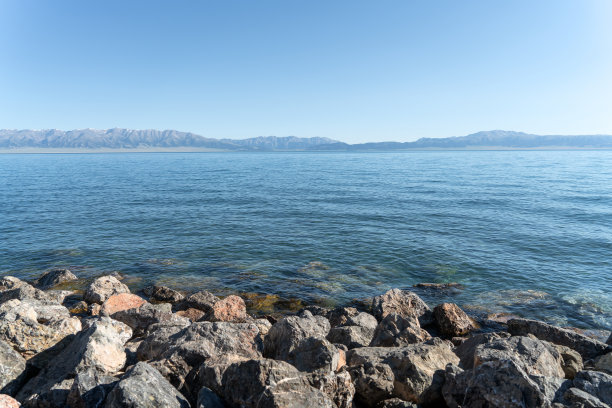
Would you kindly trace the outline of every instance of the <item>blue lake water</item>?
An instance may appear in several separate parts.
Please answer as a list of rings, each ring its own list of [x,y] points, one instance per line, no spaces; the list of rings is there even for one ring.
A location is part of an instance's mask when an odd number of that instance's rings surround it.
[[[419,282],[460,282],[465,289],[451,293],[420,292],[430,304],[451,299],[473,313],[506,312],[584,328],[612,329],[612,151],[448,151],[438,152],[335,153],[179,153],[0,155],[0,273],[29,278],[52,266],[68,267],[85,278],[116,270],[125,273],[134,287],[156,282],[189,290],[206,289],[216,293],[257,292],[323,304],[343,304],[397,287],[408,288]]]

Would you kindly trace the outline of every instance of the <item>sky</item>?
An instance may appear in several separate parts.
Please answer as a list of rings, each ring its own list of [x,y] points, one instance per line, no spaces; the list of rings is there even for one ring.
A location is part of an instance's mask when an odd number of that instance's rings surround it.
[[[281,0],[136,1],[0,0],[0,129],[64,129],[92,128],[173,129],[193,132],[207,137],[239,139],[265,135],[312,137],[327,137],[352,143],[368,141],[411,141],[423,137],[459,136],[483,130],[502,129],[541,134],[612,134],[612,0],[440,1]]]

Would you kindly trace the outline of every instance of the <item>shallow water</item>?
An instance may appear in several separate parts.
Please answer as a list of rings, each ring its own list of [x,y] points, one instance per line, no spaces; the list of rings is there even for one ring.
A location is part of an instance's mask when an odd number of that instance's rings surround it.
[[[465,289],[441,293],[419,290],[430,303],[450,299],[475,313],[506,312],[584,328],[612,329],[612,151],[446,151],[442,152],[343,153],[172,153],[32,155],[0,155],[0,273],[29,278],[54,265],[68,267],[84,278],[115,270],[126,273],[135,287],[154,281],[191,290],[203,288],[222,294],[238,291],[277,294],[283,299],[294,298],[325,304],[343,304],[396,287],[408,288],[419,282],[460,282]]]

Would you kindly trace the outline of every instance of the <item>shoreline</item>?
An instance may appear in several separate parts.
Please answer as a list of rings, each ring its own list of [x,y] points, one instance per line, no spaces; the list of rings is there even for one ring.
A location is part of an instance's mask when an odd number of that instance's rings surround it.
[[[498,320],[480,321],[469,315],[454,303],[427,304],[412,290],[392,289],[353,306],[330,308],[312,305],[284,313],[248,314],[256,310],[265,310],[273,300],[265,296],[256,299],[231,295],[221,298],[207,291],[183,293],[168,287],[152,285],[132,294],[120,274],[105,275],[88,282],[85,290],[64,290],[80,280],[67,269],[51,269],[30,283],[9,276],[0,277],[0,372],[7,373],[0,381],[0,402],[14,398],[26,407],[153,406],[186,407],[290,407],[317,406],[333,408],[459,406],[483,405],[495,395],[509,397],[501,406],[578,406],[575,401],[609,403],[608,396],[593,389],[594,381],[612,387],[612,334],[598,340],[577,329],[568,329],[514,316],[499,316]],[[438,291],[455,285],[426,283],[415,286]],[[482,379],[467,390],[464,383],[475,375]],[[524,399],[518,402],[510,398],[517,393]]]

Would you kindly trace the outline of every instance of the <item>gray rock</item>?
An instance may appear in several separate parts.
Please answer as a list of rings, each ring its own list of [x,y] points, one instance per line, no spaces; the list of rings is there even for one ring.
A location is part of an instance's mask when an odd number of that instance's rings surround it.
[[[191,324],[183,321],[170,321],[165,323],[154,324],[149,327],[144,338],[138,347],[136,352],[138,360],[143,361],[153,360],[160,357],[162,353],[167,350],[167,346],[172,342],[171,338],[181,332]]]
[[[9,276],[3,276],[5,277],[0,277],[0,293],[9,290],[14,289],[24,284],[26,284],[27,283],[15,277]]]
[[[26,360],[7,343],[3,341],[0,341],[0,394],[7,394],[12,396],[20,387],[25,379],[26,371]]]
[[[416,318],[410,317],[406,318],[396,314],[387,314],[375,329],[370,346],[377,347],[399,347],[422,342],[430,339],[431,335],[421,328],[419,322]]]
[[[206,291],[201,291],[188,296],[181,304],[181,308],[185,309],[190,308],[194,308],[205,312],[209,312],[212,308],[214,304],[220,300],[220,299],[211,293]]]
[[[115,277],[110,275],[108,276],[103,276],[96,279],[89,285],[84,295],[84,300],[90,303],[102,304],[108,298],[113,295],[124,293],[130,293],[129,288]]]
[[[134,335],[139,336],[145,332],[150,325],[161,323],[173,323],[181,325],[187,325],[191,322],[188,318],[182,317],[172,313],[170,303],[158,304],[152,304],[148,302],[139,307],[125,310],[121,310],[111,315],[113,319],[123,322],[132,328]]]
[[[326,316],[329,321],[332,328],[340,326],[346,326],[349,318],[357,316],[359,313],[357,309],[353,307],[341,307],[329,311],[325,314],[321,313],[311,313],[314,315],[320,314],[318,315]],[[325,309],[322,310],[325,311]]]
[[[565,374],[565,378],[573,379],[578,372],[582,370],[584,365],[583,360],[581,356],[577,351],[573,350],[568,347],[549,343],[553,345],[561,357],[562,361],[562,368]]]
[[[74,299],[78,296],[74,291],[66,290],[48,290],[45,292],[50,299],[54,302],[59,304],[63,304],[69,299]]]
[[[374,334],[374,330],[369,328],[358,326],[341,326],[332,328],[327,335],[327,339],[331,342],[337,344],[341,344],[345,346],[349,349],[369,346],[372,340]]]
[[[320,370],[324,372],[333,372],[338,368],[340,356],[337,348],[327,340],[314,337],[309,337],[301,340],[289,354],[287,361],[301,371],[310,372]]]
[[[512,360],[496,360],[483,363],[472,370],[463,370],[458,367],[450,365],[446,368],[444,385],[441,390],[448,408],[469,407],[537,408],[550,406],[552,402],[535,381],[531,379],[525,371]]]
[[[314,407],[329,408],[334,408],[335,404],[321,391],[311,386],[307,377],[299,372],[296,368],[285,362],[268,359],[259,359],[233,364],[226,370],[223,376],[223,397],[230,405],[245,408],[310,408]]]
[[[475,356],[476,348],[480,345],[492,342],[502,338],[507,338],[511,336],[507,333],[503,332],[497,333],[482,333],[473,335],[464,341],[454,349],[455,354],[460,358],[460,366],[464,369],[470,369],[474,368]]]
[[[596,370],[605,372],[609,374],[612,374],[612,352],[608,353],[600,356],[595,359],[593,363],[594,363],[594,367]]]
[[[610,406],[602,402],[596,397],[581,390],[577,388],[569,388],[564,394],[564,400],[573,408],[609,408]]]
[[[202,388],[198,394],[197,401],[197,408],[225,408],[225,406],[219,397],[213,391],[206,387],[202,387]]]
[[[374,297],[372,301],[372,312],[377,319],[381,320],[389,314],[395,314],[407,318],[417,318],[422,326],[433,323],[433,316],[431,310],[423,300],[416,294],[410,291],[397,289],[392,289],[382,295]]]
[[[453,303],[444,303],[435,307],[433,313],[438,329],[444,336],[451,337],[462,336],[477,328],[478,326],[460,307]]]
[[[393,397],[420,404],[435,404],[440,402],[442,398],[440,391],[443,379],[443,372],[447,364],[459,364],[459,359],[451,350],[451,343],[438,339],[432,339],[431,341],[403,347],[368,347],[349,350],[346,354],[347,365],[354,380],[358,399],[372,405],[386,399]],[[389,383],[393,385],[389,395],[384,395]],[[369,394],[372,389],[377,389],[376,396]],[[364,366],[364,370],[354,369],[360,366]],[[384,366],[390,367],[391,379],[389,372]]]
[[[562,359],[558,352],[554,349],[550,349],[542,342],[537,339],[523,336],[514,336],[506,339],[499,339],[477,346],[474,355],[474,367],[489,361],[511,360],[524,371],[529,375],[564,378],[564,373],[562,366]]]
[[[349,371],[343,370],[337,373],[314,373],[308,376],[308,379],[311,386],[321,391],[331,400],[332,400],[337,408],[353,408],[353,401],[355,394],[355,390]]]
[[[119,379],[116,377],[99,373],[97,370],[88,370],[77,372],[66,400],[67,406],[73,408],[97,408],[102,407],[105,399],[109,392],[114,386]]]
[[[94,370],[100,374],[111,375],[122,369],[126,360],[124,345],[132,335],[131,329],[122,323],[113,320],[109,318],[101,318],[91,324],[89,328],[77,334],[74,338],[38,375],[27,382],[17,395],[17,399],[27,406],[37,406],[49,403],[53,406],[65,406],[67,398],[77,373],[87,370]]]
[[[169,408],[189,408],[190,406],[186,398],[173,387],[160,373],[147,363],[139,362],[125,373],[121,380],[114,386],[107,397],[104,408],[121,408],[125,407],[138,408],[156,408],[160,407]]]
[[[410,402],[404,401],[398,398],[393,398],[391,399],[385,400],[376,405],[376,408],[416,408],[416,405]]]
[[[177,303],[183,300],[185,296],[180,292],[170,288],[164,286],[152,285],[154,286],[149,286],[143,289],[144,294],[148,297],[153,301],[160,302],[167,302],[172,304]]]
[[[281,360],[289,362],[292,358],[290,354],[298,345],[301,341],[309,337],[324,339],[327,335],[330,329],[330,324],[328,320],[321,316],[313,316],[310,312],[306,311],[301,316],[292,316],[286,317],[280,320],[272,326],[264,340],[264,356],[270,358]]]
[[[54,297],[26,283],[22,283],[19,287],[1,292],[0,293],[0,305],[13,300],[18,300],[32,307],[36,312],[37,316],[37,320],[41,323],[61,317],[71,317],[68,309],[63,306]],[[8,311],[14,306],[0,306],[1,312]]]
[[[542,340],[568,347],[580,353],[583,359],[592,359],[605,352],[607,348],[606,344],[571,330],[565,329],[534,320],[522,319],[512,319],[508,321],[508,331],[513,335],[525,336],[531,334]]]
[[[48,271],[47,271],[36,281],[35,286],[40,289],[44,290],[49,289],[60,284],[65,282],[74,281],[78,279],[70,270],[66,269],[53,269]]]
[[[602,372],[592,371],[585,371],[578,372],[573,382],[574,387],[578,388],[583,391],[595,396],[604,403],[612,406],[612,376]]]
[[[612,333],[611,333],[606,342],[606,344],[611,345],[612,345]]]

